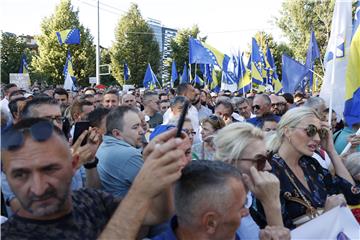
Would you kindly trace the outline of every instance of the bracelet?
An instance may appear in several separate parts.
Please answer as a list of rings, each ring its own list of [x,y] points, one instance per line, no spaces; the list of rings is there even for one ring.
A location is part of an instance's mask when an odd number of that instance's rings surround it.
[[[95,160],[89,163],[83,164],[83,165],[85,169],[89,169],[96,168],[99,161],[100,160],[96,157],[95,156]]]

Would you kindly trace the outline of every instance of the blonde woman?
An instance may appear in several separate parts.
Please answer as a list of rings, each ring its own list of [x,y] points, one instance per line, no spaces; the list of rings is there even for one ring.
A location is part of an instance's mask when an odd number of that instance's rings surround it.
[[[258,226],[254,221],[252,217],[261,219],[266,217],[267,225],[276,226],[283,230],[278,231],[280,239],[286,238],[288,231],[283,228],[283,223],[281,214],[280,193],[280,185],[277,177],[270,173],[271,167],[268,161],[270,157],[267,152],[264,138],[264,134],[261,129],[255,127],[251,124],[247,123],[233,123],[218,131],[214,139],[215,151],[215,159],[227,162],[233,165],[242,173],[244,180],[250,191],[248,195],[247,205],[252,215],[242,219],[241,225],[237,232],[244,239],[253,239],[258,238],[259,230]],[[258,202],[251,196],[255,196],[263,204],[266,213],[258,213],[257,208]],[[256,215],[261,214],[260,218]],[[264,228],[266,224],[260,227]]]
[[[355,205],[360,203],[360,188],[356,186],[354,181],[335,150],[330,129],[327,123],[322,122],[315,111],[306,107],[292,108],[284,115],[278,124],[276,133],[269,145],[275,154],[272,159],[272,172],[280,179],[280,197],[283,209],[283,218],[285,226],[293,228],[307,221],[336,206],[348,203],[348,204]],[[319,163],[312,157],[313,153],[321,146],[327,153],[331,159],[336,175],[332,176],[329,171],[321,167]]]

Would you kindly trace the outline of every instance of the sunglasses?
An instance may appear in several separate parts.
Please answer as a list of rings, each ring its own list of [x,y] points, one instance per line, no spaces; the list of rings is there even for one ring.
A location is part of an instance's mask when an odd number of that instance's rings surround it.
[[[4,132],[1,137],[2,141],[1,148],[7,150],[15,150],[20,148],[24,143],[24,132],[28,130],[32,138],[33,139],[38,142],[43,142],[47,140],[51,137],[53,130],[53,126],[50,122],[46,121],[41,121],[34,124],[30,127],[29,128],[17,129],[11,128]]]
[[[261,109],[261,106],[259,105],[253,105],[252,108],[253,110],[257,110]]]
[[[249,161],[256,162],[256,167],[258,171],[263,171],[266,165],[267,160],[269,162],[271,162],[272,161],[273,153],[271,152],[266,155],[267,156],[261,155],[257,156],[254,158],[242,158],[238,160],[241,161]]]
[[[306,133],[308,137],[313,137],[317,134],[319,134],[319,136],[321,139],[326,138],[328,133],[326,129],[324,128],[322,128],[318,129],[315,125],[311,124],[309,124],[306,128],[302,128],[296,127],[297,128],[305,130]]]

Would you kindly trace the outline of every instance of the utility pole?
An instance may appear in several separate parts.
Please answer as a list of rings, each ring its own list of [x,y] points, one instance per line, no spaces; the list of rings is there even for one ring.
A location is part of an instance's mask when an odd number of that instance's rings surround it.
[[[100,35],[99,18],[99,0],[97,2],[97,38],[96,55],[96,81],[97,85],[100,84]]]

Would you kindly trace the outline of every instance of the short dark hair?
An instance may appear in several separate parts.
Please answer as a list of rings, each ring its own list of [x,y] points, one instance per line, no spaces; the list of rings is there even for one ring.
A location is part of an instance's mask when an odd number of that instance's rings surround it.
[[[201,211],[204,201],[207,201],[207,206],[218,207],[224,207],[228,195],[231,190],[226,187],[229,180],[232,178],[242,182],[241,173],[234,167],[222,161],[217,161],[199,160],[197,161],[193,161],[182,170],[182,175],[175,185],[174,196],[176,213],[180,224],[192,225],[192,221],[196,218],[197,211]]]
[[[6,84],[3,88],[3,90],[6,94],[7,93],[9,89],[13,87],[17,87],[17,85],[12,83],[8,83],[10,84]]]
[[[276,115],[270,114],[272,115],[267,114],[269,115],[264,115],[261,120],[259,124],[258,123],[257,127],[262,128],[264,126],[265,122],[274,122],[278,123],[278,118],[277,120]]]
[[[37,107],[41,105],[55,105],[60,106],[56,100],[50,97],[46,96],[37,96],[28,101],[26,103],[20,114],[22,119],[25,118],[37,117],[33,115],[34,114]]]
[[[168,96],[168,94],[167,94],[163,92],[164,93],[160,93],[159,95],[159,99],[161,99],[162,96]]]
[[[91,127],[100,127],[102,119],[107,116],[107,115],[110,111],[110,109],[100,107],[98,108],[89,113],[87,118],[89,122]]]
[[[108,94],[112,94],[117,96],[119,99],[119,93],[116,89],[112,89],[107,91],[106,91],[104,95]]]
[[[287,102],[287,103],[292,104],[294,103],[294,98],[292,94],[290,93],[284,93],[282,96],[284,97]]]
[[[157,97],[159,95],[155,92],[151,91],[148,91],[144,93],[143,98],[143,103],[144,103],[150,99],[148,98],[155,96]]]
[[[109,112],[107,117],[106,120],[106,129],[107,135],[112,135],[112,131],[115,129],[117,129],[121,131],[123,130],[124,122],[124,116],[128,111],[132,111],[135,113],[137,113],[135,109],[129,106],[122,105],[124,106],[119,106],[113,109]]]
[[[68,92],[63,88],[56,88],[53,93],[53,97],[55,97],[55,94],[60,95],[66,95],[67,99],[68,97]]]
[[[74,115],[82,112],[83,111],[83,107],[86,106],[93,106],[93,105],[90,101],[84,100],[77,100],[75,101],[74,101],[70,108],[70,114],[73,119],[74,119]]]
[[[9,95],[9,99],[10,98],[15,95],[20,94],[24,95],[24,92],[26,91],[22,90],[16,90],[18,91],[14,91]]]
[[[13,117],[15,117],[14,114],[18,112],[19,108],[18,110],[18,102],[21,101],[26,101],[26,98],[25,97],[21,97],[10,101],[8,105],[10,112]]]
[[[185,105],[185,101],[186,102],[188,101],[186,97],[182,96],[175,96],[174,98],[170,100],[170,107],[174,107],[175,105],[180,104]]]
[[[182,83],[178,85],[176,89],[176,95],[178,95],[183,96],[186,92],[189,84],[187,83]]]
[[[231,113],[235,112],[234,111],[234,109],[232,103],[229,101],[221,100],[217,102],[215,106],[215,110],[219,105],[223,105],[225,108],[230,109]]]

